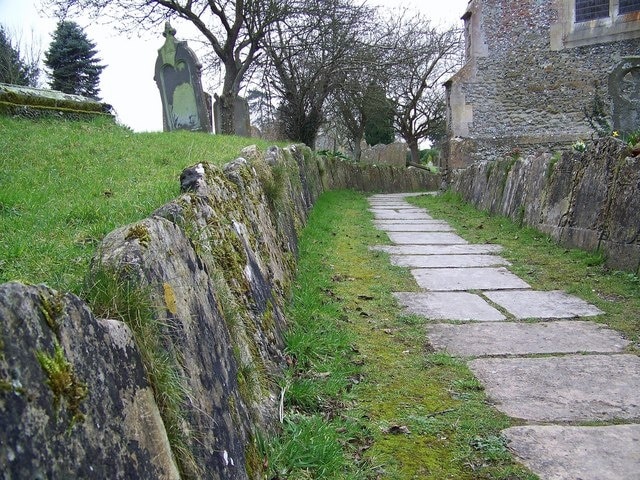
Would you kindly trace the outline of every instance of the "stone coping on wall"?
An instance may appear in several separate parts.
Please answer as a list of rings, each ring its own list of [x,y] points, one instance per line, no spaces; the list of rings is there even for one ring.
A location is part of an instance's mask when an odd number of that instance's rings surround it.
[[[38,113],[58,113],[64,115],[98,115],[111,116],[111,105],[86,97],[64,93],[60,91],[0,83],[0,113],[14,115],[25,114],[32,117]]]

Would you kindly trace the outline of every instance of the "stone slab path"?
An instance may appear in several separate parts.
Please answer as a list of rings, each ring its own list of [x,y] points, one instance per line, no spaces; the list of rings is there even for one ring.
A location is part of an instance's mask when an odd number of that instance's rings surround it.
[[[497,255],[501,250],[500,245],[476,245],[468,243],[441,220],[434,220],[426,211],[410,205],[403,194],[373,195],[370,200],[377,228],[385,231],[394,244],[372,248],[389,253],[393,264],[409,267],[422,292],[395,292],[396,299],[408,312],[428,318],[427,335],[434,349],[465,358],[497,409],[526,424],[506,429],[503,434],[514,454],[543,480],[575,480],[640,479],[640,357],[624,353],[629,343],[619,333],[588,319],[603,312],[579,298],[561,291],[536,291],[508,270],[509,263]],[[595,422],[606,423],[598,426],[580,426]]]

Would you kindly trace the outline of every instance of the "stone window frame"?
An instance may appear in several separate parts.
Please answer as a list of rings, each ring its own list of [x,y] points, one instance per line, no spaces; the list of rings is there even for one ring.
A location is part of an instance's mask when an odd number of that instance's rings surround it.
[[[551,50],[557,50],[630,39],[640,38],[640,11],[624,14],[619,14],[620,0],[610,0],[609,7],[609,16],[602,18],[581,22],[575,22],[575,0],[555,0],[559,20],[551,26]]]
[[[592,17],[591,18],[580,20],[578,18],[578,3],[582,0],[575,0],[574,5],[575,22],[577,23],[586,21],[590,21],[594,19],[605,18],[610,15],[610,10],[611,0],[599,0],[599,5],[591,5],[586,9],[592,12],[584,12],[583,15]],[[603,15],[599,15],[600,11],[600,6],[602,11]],[[586,0],[592,2],[594,0]]]

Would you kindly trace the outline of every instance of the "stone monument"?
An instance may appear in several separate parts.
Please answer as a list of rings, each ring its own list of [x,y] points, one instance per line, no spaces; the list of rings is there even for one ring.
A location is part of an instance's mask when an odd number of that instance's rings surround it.
[[[609,77],[609,91],[613,104],[613,128],[622,133],[630,133],[640,130],[640,56],[632,56],[628,57],[623,57],[621,62],[615,67]]]
[[[180,129],[195,131],[211,132],[212,128],[207,99],[211,100],[202,89],[201,78],[201,65],[194,53],[187,45],[187,41],[178,41],[175,37],[176,30],[166,21],[164,35],[166,39],[164,44],[158,51],[158,57],[156,61],[154,78],[160,91],[163,109],[163,127],[165,132]]]
[[[248,101],[245,98],[237,97],[234,102],[233,125],[235,135],[250,137],[251,135],[250,114]],[[218,134],[223,133],[222,128],[222,120],[221,107],[220,102],[223,100],[217,95],[215,95],[215,101],[213,106],[215,130]]]

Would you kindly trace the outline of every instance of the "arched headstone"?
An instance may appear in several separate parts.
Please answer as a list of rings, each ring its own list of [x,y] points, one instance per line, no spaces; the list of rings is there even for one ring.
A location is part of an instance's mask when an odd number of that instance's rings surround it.
[[[154,78],[160,91],[163,109],[163,123],[164,131],[170,131],[180,129],[195,131],[211,132],[212,128],[209,111],[207,104],[208,97],[203,91],[201,81],[201,65],[194,53],[187,45],[187,41],[178,41],[175,37],[176,30],[167,21],[163,35],[166,39],[164,44],[158,51],[158,57],[156,61]]]

